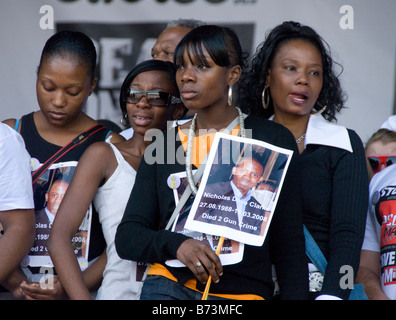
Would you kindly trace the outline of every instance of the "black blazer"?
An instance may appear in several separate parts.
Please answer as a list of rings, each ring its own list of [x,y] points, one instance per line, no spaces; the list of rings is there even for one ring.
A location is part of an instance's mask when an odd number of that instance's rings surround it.
[[[363,144],[358,135],[352,130],[348,130],[353,153],[346,150],[328,146],[309,144],[301,155],[302,191],[303,200],[304,222],[310,232],[328,261],[327,269],[321,294],[334,295],[344,299],[348,298],[350,290],[340,288],[340,282],[345,274],[340,271],[343,265],[347,265],[353,267],[355,277],[359,266],[361,246],[363,241],[368,205],[368,175]]]

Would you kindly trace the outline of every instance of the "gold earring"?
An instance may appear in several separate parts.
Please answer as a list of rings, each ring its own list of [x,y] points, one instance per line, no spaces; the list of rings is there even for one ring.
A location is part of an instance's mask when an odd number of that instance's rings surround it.
[[[270,101],[270,97],[269,90],[266,90],[270,87],[267,86],[266,88],[265,86],[262,92],[262,104],[264,108],[264,109],[268,109]]]
[[[228,92],[228,103],[231,107],[232,103],[232,94],[233,96],[232,86],[230,86]]]
[[[127,114],[126,114],[120,119],[120,123],[124,126],[126,127],[128,124],[126,120],[127,120],[126,117],[127,119]]]

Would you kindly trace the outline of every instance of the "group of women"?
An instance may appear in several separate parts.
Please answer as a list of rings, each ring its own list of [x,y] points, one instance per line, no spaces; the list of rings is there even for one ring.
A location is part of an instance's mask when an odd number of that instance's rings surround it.
[[[91,299],[93,289],[98,288],[97,299],[200,299],[208,281],[212,281],[208,299],[274,299],[274,275],[279,286],[278,299],[348,299],[350,289],[340,288],[341,267],[348,264],[357,273],[366,217],[368,190],[368,179],[363,144],[355,132],[335,124],[336,115],[344,106],[343,92],[325,41],[310,27],[289,21],[276,26],[257,49],[249,66],[245,60],[238,37],[231,29],[214,25],[204,25],[193,29],[179,42],[174,55],[174,63],[152,60],[141,62],[127,75],[120,91],[120,108],[134,131],[132,138],[125,141],[117,134],[102,128],[98,134],[84,137],[64,156],[59,156],[55,162],[78,161],[73,177],[56,214],[48,241],[48,251],[57,273],[52,288],[44,288],[37,283],[25,281],[11,291],[28,299],[64,298],[77,299]],[[170,174],[197,169],[202,159],[191,159],[192,150],[203,150],[209,154],[214,133],[226,129],[236,119],[230,134],[243,136],[244,130],[250,130],[252,138],[294,151],[265,241],[262,246],[245,245],[242,260],[237,264],[222,265],[218,256],[208,244],[165,229],[176,207],[173,192],[166,182]],[[37,73],[37,94],[40,110],[20,118],[4,121],[21,133],[31,157],[43,164],[72,140],[98,123],[83,113],[84,106],[96,83],[94,72],[96,53],[91,41],[83,33],[65,31],[54,34],[46,43]],[[164,152],[174,152],[183,146],[187,163],[152,163],[144,152],[150,142],[146,133],[151,129],[164,130]],[[88,267],[82,272],[71,240],[78,230],[91,203],[94,208],[90,233]],[[309,279],[319,271],[309,260],[305,251],[304,224],[310,232],[328,261],[325,276],[314,289]],[[186,108],[195,112],[193,120],[167,129],[168,121],[181,119]],[[185,267],[169,267],[164,261],[178,259]],[[192,191],[199,187],[191,175],[187,175]],[[146,274],[143,282],[135,281],[139,270]],[[99,241],[101,231],[105,241]]]

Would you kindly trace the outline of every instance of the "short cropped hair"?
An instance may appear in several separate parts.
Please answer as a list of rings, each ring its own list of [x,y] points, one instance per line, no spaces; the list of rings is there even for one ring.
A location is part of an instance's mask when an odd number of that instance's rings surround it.
[[[56,33],[47,40],[41,54],[40,62],[37,71],[39,73],[43,61],[48,58],[57,56],[64,57],[69,56],[78,60],[87,66],[87,72],[92,81],[95,76],[96,61],[97,57],[96,50],[92,40],[85,34],[81,32],[64,30]]]

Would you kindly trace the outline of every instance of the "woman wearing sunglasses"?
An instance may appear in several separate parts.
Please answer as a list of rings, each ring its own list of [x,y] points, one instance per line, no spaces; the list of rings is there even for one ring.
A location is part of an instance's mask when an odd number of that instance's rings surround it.
[[[135,180],[136,172],[146,147],[150,142],[145,135],[150,129],[166,130],[167,122],[178,118],[184,113],[175,79],[175,66],[169,62],[150,60],[139,64],[128,74],[121,88],[120,97],[120,103],[123,114],[128,117],[129,122],[134,130],[134,135],[127,141],[115,144],[102,142],[92,145],[83,155],[78,165],[74,176],[55,218],[49,242],[49,251],[62,284],[70,299],[90,299],[91,297],[71,245],[70,241],[84,218],[88,205],[92,200],[97,210],[107,245],[106,252],[101,258],[101,268],[97,265],[97,272],[103,273],[103,280],[96,299],[134,299],[138,288],[131,287],[130,278],[136,278],[139,268],[136,262],[121,260],[115,251],[114,242],[116,228],[121,218]]]
[[[235,33],[228,28],[210,25],[195,28],[182,39],[175,51],[175,62],[177,66],[176,78],[182,99],[186,107],[196,111],[193,120],[166,132],[164,150],[166,155],[173,154],[180,150],[185,152],[185,162],[174,162],[147,164],[148,148],[142,160],[130,198],[116,235],[116,248],[121,258],[151,263],[142,290],[141,299],[155,300],[162,299],[201,299],[209,276],[213,279],[207,299],[272,299],[274,290],[274,284],[272,278],[272,263],[276,267],[280,285],[281,299],[303,299],[307,296],[308,279],[307,270],[304,258],[304,240],[302,230],[302,216],[298,180],[297,148],[292,136],[284,127],[266,120],[250,116],[245,118],[232,102],[228,94],[230,87],[237,83],[244,65],[240,43]],[[168,177],[172,174],[184,172],[200,167],[202,160],[210,148],[216,131],[222,131],[236,120],[237,124],[230,129],[232,135],[242,135],[249,130],[254,138],[294,151],[269,231],[268,237],[262,246],[245,245],[242,261],[229,265],[222,265],[219,258],[210,246],[205,243],[182,234],[165,229],[172,215],[175,205],[172,185],[168,183]],[[186,267],[170,267],[164,261],[177,259]],[[187,187],[193,190],[197,187],[187,174],[189,183]]]
[[[310,262],[310,290],[311,298],[324,298],[347,299],[350,291],[340,287],[343,266],[347,265],[352,267],[356,276],[359,259],[360,249],[363,238],[368,195],[368,180],[363,145],[356,132],[330,122],[336,119],[336,115],[344,106],[343,95],[339,80],[333,69],[333,62],[325,43],[313,29],[295,22],[285,22],[273,29],[267,36],[266,40],[259,46],[256,54],[253,58],[251,71],[241,86],[240,104],[256,106],[255,113],[285,126],[293,133],[301,155],[302,189],[305,225],[316,241],[328,263],[325,275],[319,274],[318,269]]]

